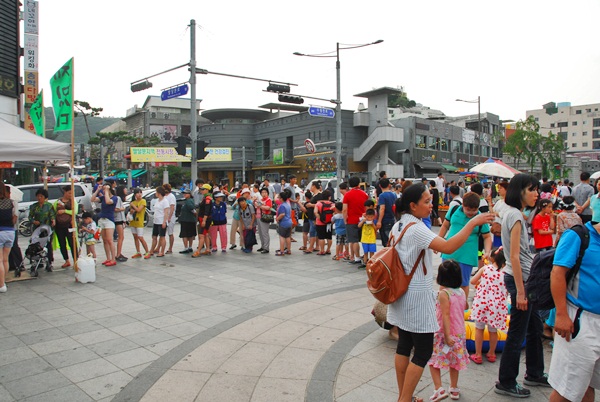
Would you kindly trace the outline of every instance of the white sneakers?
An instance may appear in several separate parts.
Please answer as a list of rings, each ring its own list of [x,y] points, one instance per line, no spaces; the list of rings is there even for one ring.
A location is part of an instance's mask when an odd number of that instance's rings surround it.
[[[3,287],[0,287],[0,293],[4,293],[7,292],[7,287],[5,283]]]

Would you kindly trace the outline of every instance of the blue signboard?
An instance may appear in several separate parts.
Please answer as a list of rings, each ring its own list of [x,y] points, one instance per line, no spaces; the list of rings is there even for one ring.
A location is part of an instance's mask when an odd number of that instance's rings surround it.
[[[188,85],[187,83],[162,91],[161,96],[161,100],[165,101],[166,100],[174,98],[185,95],[188,93]]]
[[[309,115],[317,117],[321,117],[332,118],[335,116],[335,111],[332,109],[323,107],[315,106],[310,106],[309,109]]]

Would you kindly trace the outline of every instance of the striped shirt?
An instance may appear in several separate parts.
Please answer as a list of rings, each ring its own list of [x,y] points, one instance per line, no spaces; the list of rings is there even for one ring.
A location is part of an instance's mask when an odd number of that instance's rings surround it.
[[[428,247],[437,236],[419,219],[409,214],[403,214],[400,220],[393,227],[390,235],[397,239],[401,232],[401,228],[413,221],[417,224],[410,227],[396,247],[403,264],[406,273],[409,274],[421,250],[425,250],[424,261],[427,268],[427,275],[425,275],[422,262],[417,268],[407,291],[404,296],[388,306],[387,321],[405,331],[416,333],[435,333],[439,328],[436,317],[436,293],[433,289],[433,281],[434,271],[432,265],[432,252]]]

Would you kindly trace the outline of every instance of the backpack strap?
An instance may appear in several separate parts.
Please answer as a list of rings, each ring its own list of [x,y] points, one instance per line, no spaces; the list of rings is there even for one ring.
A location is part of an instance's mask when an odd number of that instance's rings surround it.
[[[580,237],[581,242],[577,259],[574,266],[568,271],[566,280],[568,284],[571,280],[571,290],[573,290],[574,284],[573,278],[576,276],[581,266],[582,260],[589,245],[590,236],[589,231],[585,225],[575,225],[569,229],[572,230]]]
[[[424,262],[425,249],[422,249],[409,275],[412,278],[420,262],[422,261],[423,265],[424,274],[427,275],[427,269]],[[417,223],[416,222],[412,222],[405,226],[405,227],[400,234],[397,240],[395,240],[393,245],[392,246],[394,249],[404,235],[407,229],[413,225]],[[392,235],[388,242],[388,247],[393,239]]]

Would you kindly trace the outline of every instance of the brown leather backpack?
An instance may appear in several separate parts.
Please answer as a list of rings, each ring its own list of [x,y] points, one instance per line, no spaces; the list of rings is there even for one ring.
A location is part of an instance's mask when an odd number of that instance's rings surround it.
[[[391,236],[387,246],[377,251],[367,263],[366,271],[368,276],[367,286],[369,290],[376,299],[385,304],[390,304],[396,301],[406,293],[413,276],[420,262],[423,261],[423,267],[425,274],[427,273],[423,258],[426,250],[422,250],[409,274],[405,273],[404,268],[399,255],[395,248],[404,235],[407,229],[416,223],[411,221],[402,231],[397,240],[392,243],[393,238]]]

